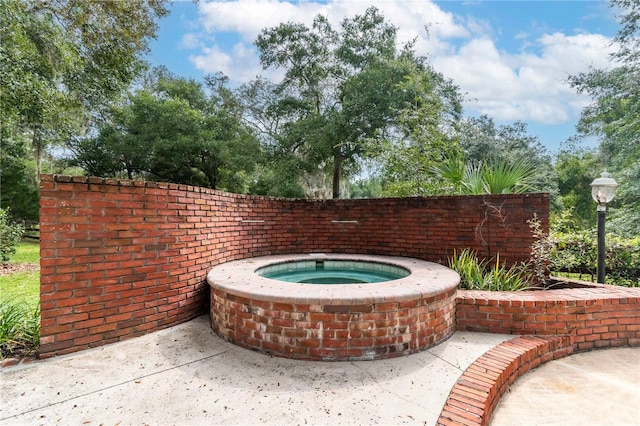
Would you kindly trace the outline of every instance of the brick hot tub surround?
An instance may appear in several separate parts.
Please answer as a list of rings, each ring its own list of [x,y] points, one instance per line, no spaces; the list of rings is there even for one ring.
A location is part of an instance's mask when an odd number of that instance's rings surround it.
[[[278,356],[298,359],[332,361],[383,359],[413,353],[433,346],[448,338],[455,329],[456,288],[459,282],[458,274],[440,264],[402,257],[332,254],[322,255],[288,255],[259,257],[221,264],[212,269],[207,277],[211,290],[211,325],[215,332],[227,340],[244,347]],[[412,272],[407,277],[379,283],[349,284],[303,284],[286,282],[262,277],[254,272],[262,267],[277,263],[320,258],[324,260],[346,260],[388,264],[404,268]]]

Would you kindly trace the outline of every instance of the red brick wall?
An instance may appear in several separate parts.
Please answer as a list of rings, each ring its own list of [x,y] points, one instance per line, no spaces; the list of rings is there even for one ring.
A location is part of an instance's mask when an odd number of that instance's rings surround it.
[[[371,200],[334,200],[324,201],[290,200],[232,194],[184,185],[96,178],[43,175],[41,179],[41,357],[67,353],[139,335],[185,321],[205,312],[209,293],[205,275],[211,265],[252,256],[289,253],[334,252],[408,256],[433,261],[440,261],[454,250],[469,247],[477,250],[480,256],[490,257],[500,253],[501,259],[510,262],[527,259],[532,238],[526,221],[536,212],[544,227],[548,227],[549,198],[547,194],[415,198]]]
[[[593,288],[579,288],[542,291],[500,292],[458,290],[457,307],[457,330],[524,335],[563,335],[571,337],[572,344],[577,352],[595,348],[621,346],[640,346],[640,288],[629,288],[595,284]]]
[[[332,304],[328,305],[279,303],[237,296],[214,288],[211,293],[211,325],[215,332],[238,345],[258,351],[296,359],[323,361],[369,360],[389,358],[417,352],[447,339],[455,330],[455,307],[456,287],[437,295],[409,300],[357,305]]]

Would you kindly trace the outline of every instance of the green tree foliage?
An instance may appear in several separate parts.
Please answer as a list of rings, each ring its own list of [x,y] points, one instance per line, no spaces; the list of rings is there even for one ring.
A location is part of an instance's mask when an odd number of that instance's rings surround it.
[[[149,38],[155,37],[156,19],[168,13],[163,0],[132,0],[128,1],[102,0],[73,1],[69,0],[0,0],[0,95],[3,121],[9,116],[18,117],[15,121],[21,132],[29,133],[33,152],[36,160],[36,173],[40,173],[42,156],[50,144],[67,140],[70,136],[81,133],[92,113],[126,88],[142,68],[141,55],[147,52]]]
[[[249,177],[249,183],[248,192],[252,194],[261,195],[294,198],[305,198],[306,192],[300,180],[301,171],[296,168],[300,163],[293,157],[280,158],[276,157],[271,153],[266,153],[262,163],[257,165],[256,170]]]
[[[249,191],[257,195],[280,196],[295,198],[305,197],[305,190],[301,177],[312,173],[317,169],[317,165],[313,165],[306,161],[301,144],[292,144],[285,130],[291,121],[295,121],[299,117],[296,110],[290,106],[291,99],[285,99],[283,94],[278,85],[264,78],[258,78],[240,87],[235,91],[235,98],[240,102],[243,120],[246,125],[253,129],[256,136],[260,142],[263,152],[263,158],[261,164],[252,176]]]
[[[391,150],[387,157],[392,160],[384,166],[387,188],[386,192],[392,195],[473,194],[493,193],[491,194],[543,191],[556,193],[556,183],[550,157],[536,138],[527,134],[525,124],[518,122],[511,125],[496,126],[493,120],[487,116],[466,119],[461,121],[445,120],[439,123],[450,123],[449,129],[443,133],[441,125],[429,124],[428,118],[432,113],[424,114],[424,118],[407,127],[413,131],[408,136],[408,141],[419,140],[419,144],[411,143],[397,151]],[[418,137],[414,136],[416,132],[420,132]]]
[[[17,246],[24,233],[24,228],[21,226],[10,222],[9,217],[8,210],[0,208],[0,262],[8,262],[13,254],[15,254]]]
[[[140,177],[239,192],[246,192],[247,179],[260,157],[259,144],[233,110],[225,104],[222,94],[226,93],[216,79],[209,79],[211,95],[201,83],[170,75],[165,69],[154,70],[145,87],[130,94],[129,101],[113,110],[111,123],[102,127],[97,137],[79,141],[74,147],[76,154],[75,160],[88,174],[100,176],[125,176],[130,179]]]
[[[557,193],[556,177],[551,162],[551,158],[546,149],[539,141],[537,137],[529,135],[525,124],[519,121],[506,125],[497,125],[489,116],[484,116],[467,118],[459,126],[460,146],[468,169],[466,173],[467,187],[490,193],[527,192],[550,192],[554,198]]]
[[[522,168],[523,163],[529,164],[535,173],[528,178],[529,191],[540,191],[549,192],[554,196],[557,192],[556,178],[552,165],[551,158],[546,149],[539,141],[537,137],[529,135],[525,123],[517,121],[512,124],[496,126],[494,122],[490,117],[485,115],[478,117],[467,118],[460,125],[460,144],[465,160],[484,164],[505,166],[510,165],[514,168]]]
[[[461,101],[457,87],[426,64],[420,62],[397,87],[407,96],[398,115],[395,128],[387,134],[382,144],[374,145],[372,149],[378,160],[382,163],[381,174],[385,195],[396,196],[405,196],[428,195],[438,192],[439,184],[430,173],[431,167],[449,156],[458,154],[460,149],[455,133],[462,112]]]
[[[605,70],[593,70],[570,77],[569,82],[580,92],[586,93],[594,99],[593,103],[584,109],[577,129],[580,136],[596,136],[600,139],[599,152],[600,170],[593,170],[593,179],[606,167],[620,184],[616,198],[613,204],[611,227],[623,235],[640,235],[640,142],[640,64],[640,3],[634,0],[611,0],[611,6],[617,9],[621,26],[615,38],[618,48],[612,55],[613,68]]]
[[[441,184],[442,192],[450,194],[467,194],[471,195],[486,194],[500,194],[532,192],[535,188],[536,174],[535,164],[528,159],[519,159],[511,162],[503,158],[481,162],[470,161],[465,163],[459,155],[451,155],[432,167],[431,171]]]
[[[558,179],[559,202],[563,211],[562,227],[566,232],[578,229],[589,229],[597,223],[595,204],[592,199],[590,185],[594,178],[594,171],[598,169],[598,158],[595,153],[575,148],[563,150],[558,154],[554,166]]]
[[[0,157],[0,208],[10,208],[11,218],[32,221],[37,221],[39,217],[39,209],[38,188],[35,176],[33,162],[29,153],[28,142],[22,133],[18,132],[18,127],[6,122],[0,128],[0,135],[2,155]]]
[[[365,179],[358,180],[350,185],[350,198],[358,199],[365,198],[377,198],[381,197],[383,193],[381,180],[377,178],[371,178]]]
[[[255,114],[255,108],[249,110],[254,117],[259,116],[259,125],[275,146],[279,153],[298,160],[298,169],[311,173],[318,167],[327,169],[331,177],[333,198],[339,197],[341,180],[344,174],[352,174],[358,170],[359,161],[371,155],[371,141],[381,141],[384,135],[397,128],[402,111],[418,100],[427,103],[435,95],[439,95],[439,83],[444,79],[434,80],[437,75],[426,63],[425,59],[416,57],[408,45],[399,53],[396,48],[397,29],[388,23],[376,8],[371,7],[365,13],[343,21],[339,30],[333,29],[325,17],[318,15],[310,28],[300,23],[286,23],[263,31],[256,41],[263,67],[284,69],[284,77],[278,85],[269,86],[259,81],[244,88],[264,103],[263,113]]]

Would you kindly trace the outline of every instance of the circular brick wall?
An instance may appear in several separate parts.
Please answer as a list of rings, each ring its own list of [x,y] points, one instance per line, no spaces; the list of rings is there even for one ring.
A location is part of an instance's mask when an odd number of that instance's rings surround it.
[[[205,277],[212,266],[245,258],[276,254],[330,252],[409,257],[439,262],[455,250],[474,249],[484,259],[498,254],[508,265],[528,259],[533,240],[527,221],[536,212],[546,230],[548,226],[549,194],[520,194],[355,200],[294,200],[234,194],[179,184],[107,179],[94,177],[41,175],[40,196],[41,294],[40,358],[60,355],[145,334],[190,320],[207,309],[209,290]]]
[[[431,347],[448,338],[455,329],[455,299],[459,276],[453,271],[441,265],[416,259],[382,256],[327,254],[326,259],[353,260],[391,264],[408,269],[412,274],[400,279],[376,284],[338,284],[326,285],[289,283],[261,277],[255,273],[256,269],[275,263],[305,259],[309,259],[309,255],[268,256],[225,263],[214,267],[209,273],[207,279],[211,288],[211,325],[215,332],[227,340],[244,347],[278,356],[298,359],[339,361],[380,359],[404,355]]]

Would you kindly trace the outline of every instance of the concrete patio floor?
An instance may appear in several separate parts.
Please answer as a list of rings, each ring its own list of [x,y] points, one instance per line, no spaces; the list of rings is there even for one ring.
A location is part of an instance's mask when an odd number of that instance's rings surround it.
[[[635,426],[640,425],[640,348],[630,348],[626,347],[579,353],[544,364],[537,369],[520,377],[501,399],[491,419],[491,426],[534,425],[596,425]]]
[[[268,424],[276,425],[405,424],[434,425],[455,382],[466,368],[487,350],[515,336],[462,332],[457,332],[447,341],[424,352],[388,360],[326,363],[276,358],[244,349],[224,341],[211,331],[206,315],[193,321],[141,337],[73,354],[6,368],[0,370],[0,425],[73,424],[139,424],[182,425],[221,424],[225,425]],[[546,367],[594,355],[602,359],[580,361],[581,368],[591,369],[587,377],[569,385],[581,398],[591,398],[579,409],[560,407],[570,411],[573,424],[602,424],[592,421],[588,406],[613,399],[612,410],[626,405],[620,417],[609,418],[608,424],[640,425],[640,348],[623,348],[576,355],[549,363],[521,378],[501,403],[494,415],[494,425],[521,424],[553,424],[537,422],[538,411],[532,411],[530,404],[545,404],[559,397],[547,388],[542,401],[531,402],[515,400],[521,380],[531,377],[544,380]],[[597,366],[612,359],[604,372],[597,371]],[[566,370],[551,370],[551,376],[566,375]],[[614,378],[613,384],[602,384],[605,376]],[[615,393],[606,386],[614,386]]]

